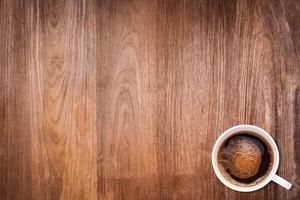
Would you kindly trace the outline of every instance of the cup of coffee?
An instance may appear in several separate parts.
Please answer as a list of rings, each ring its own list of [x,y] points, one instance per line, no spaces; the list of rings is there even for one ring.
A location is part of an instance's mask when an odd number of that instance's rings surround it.
[[[291,188],[292,184],[276,174],[279,164],[279,153],[277,145],[271,136],[264,130],[256,126],[250,125],[238,125],[227,130],[221,134],[215,143],[212,152],[212,163],[215,174],[224,185],[234,190],[242,192],[250,192],[258,190],[266,186],[269,182],[273,181],[280,185],[288,190]]]

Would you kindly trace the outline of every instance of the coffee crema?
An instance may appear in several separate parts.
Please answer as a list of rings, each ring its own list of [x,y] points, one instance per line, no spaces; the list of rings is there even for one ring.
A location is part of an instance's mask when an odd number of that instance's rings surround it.
[[[270,172],[272,168],[273,162],[273,153],[271,148],[269,144],[262,138],[255,133],[249,132],[239,132],[224,141],[219,150],[218,155],[218,165],[221,172],[224,177],[230,182],[236,185],[241,186],[252,186],[257,184],[264,180]]]

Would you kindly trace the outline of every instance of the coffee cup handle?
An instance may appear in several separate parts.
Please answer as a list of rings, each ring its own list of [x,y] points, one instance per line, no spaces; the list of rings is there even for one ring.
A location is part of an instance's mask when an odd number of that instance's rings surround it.
[[[272,179],[272,181],[276,182],[278,184],[288,190],[292,187],[292,184],[286,180],[275,174],[275,175]]]

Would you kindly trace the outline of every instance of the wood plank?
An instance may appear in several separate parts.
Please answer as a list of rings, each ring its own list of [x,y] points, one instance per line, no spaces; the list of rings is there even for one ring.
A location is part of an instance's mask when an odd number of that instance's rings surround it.
[[[96,89],[95,36],[95,13],[92,2],[80,1],[54,1],[37,1],[33,6],[32,27],[31,50],[30,87],[32,115],[32,165],[33,195],[35,199],[97,199],[97,194],[96,147],[97,149],[96,122]]]
[[[25,2],[9,1],[4,0],[0,4],[0,48],[0,76],[1,80],[0,89],[0,165],[0,199],[31,199],[32,184],[31,175],[31,134],[30,113],[29,105],[30,101],[27,94],[29,93],[29,68],[26,55],[27,53],[28,40],[30,33],[27,26],[27,20],[26,7],[29,5]]]
[[[137,2],[121,1],[117,2],[107,1],[102,1],[99,5],[99,10],[97,38],[97,55],[100,55],[97,66],[97,115],[98,145],[99,169],[98,167],[99,180],[98,191],[100,195],[100,199],[122,199],[135,198],[140,199],[145,198],[154,199],[158,199],[159,195],[157,192],[159,188],[157,175],[158,171],[158,156],[164,153],[157,149],[157,130],[156,123],[158,119],[156,109],[157,104],[155,83],[156,77],[153,66],[155,64],[156,54],[153,50],[155,47],[155,35],[152,14],[153,3],[141,1]]]

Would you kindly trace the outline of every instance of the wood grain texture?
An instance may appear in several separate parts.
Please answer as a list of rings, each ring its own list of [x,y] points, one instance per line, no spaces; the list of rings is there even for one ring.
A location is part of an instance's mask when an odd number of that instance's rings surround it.
[[[33,196],[42,199],[96,199],[97,195],[96,146],[96,89],[95,40],[95,17],[92,5],[87,2],[61,1],[37,1],[35,7],[35,14],[32,32],[36,34],[32,41],[36,42],[32,45],[34,53],[32,57],[31,70],[31,97],[33,110],[32,115],[32,136],[33,174],[34,183]]]
[[[235,0],[231,1],[217,0],[210,1],[176,0],[63,0],[0,0],[0,155],[0,199],[123,199],[300,199],[300,25],[300,2],[296,0]],[[294,184],[290,192],[273,183],[255,193],[238,193],[223,186],[213,172],[210,160],[212,147],[219,134],[232,126],[245,123],[260,126],[272,135],[279,146],[281,161],[278,174]]]

